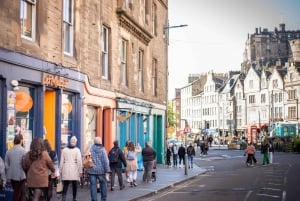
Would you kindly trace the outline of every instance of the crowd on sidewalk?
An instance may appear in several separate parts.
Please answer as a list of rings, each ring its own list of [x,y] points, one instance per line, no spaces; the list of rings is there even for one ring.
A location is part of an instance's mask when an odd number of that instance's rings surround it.
[[[48,140],[40,138],[34,138],[30,145],[30,150],[26,151],[24,147],[24,140],[22,134],[16,134],[14,138],[14,146],[6,152],[4,162],[0,156],[0,188],[5,188],[6,183],[10,183],[13,189],[12,200],[15,201],[27,200],[38,201],[42,198],[44,200],[50,201],[52,197],[53,187],[54,185],[61,195],[61,200],[66,201],[68,193],[68,186],[72,185],[72,200],[77,201],[77,189],[80,182],[88,182],[89,186],[91,201],[97,201],[97,193],[100,192],[101,196],[101,201],[107,200],[107,188],[110,184],[110,191],[115,191],[115,176],[117,176],[120,190],[124,189],[125,185],[123,179],[123,166],[125,169],[126,180],[132,188],[137,187],[137,172],[138,168],[137,155],[141,153],[143,164],[143,170],[142,181],[145,183],[151,183],[154,176],[154,170],[156,163],[156,152],[152,147],[150,142],[146,142],[144,148],[129,141],[122,150],[119,146],[119,142],[115,141],[111,150],[107,153],[105,148],[103,147],[101,137],[94,137],[94,143],[86,153],[82,154],[80,149],[77,146],[77,140],[75,136],[70,138],[68,146],[63,149],[61,155],[59,164],[56,152],[52,149]],[[59,187],[62,187],[61,192]]]

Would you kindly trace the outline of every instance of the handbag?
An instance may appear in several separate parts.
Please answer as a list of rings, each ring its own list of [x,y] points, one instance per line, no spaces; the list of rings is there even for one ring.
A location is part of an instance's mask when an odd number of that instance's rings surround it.
[[[91,153],[89,151],[84,155],[83,160],[83,167],[86,168],[92,168],[94,167],[94,163],[93,162]]]
[[[56,186],[56,193],[58,194],[62,194],[63,188],[63,184],[61,179],[58,179],[58,182]]]

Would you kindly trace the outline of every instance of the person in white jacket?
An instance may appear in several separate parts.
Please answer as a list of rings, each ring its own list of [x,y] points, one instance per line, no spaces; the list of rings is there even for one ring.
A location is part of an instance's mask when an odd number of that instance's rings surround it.
[[[82,168],[83,170],[82,161],[82,157],[80,149],[76,146],[77,142],[77,138],[75,136],[71,137],[71,138],[68,146],[62,150],[61,156],[60,167],[59,167],[61,178],[63,183],[62,200],[63,201],[67,200],[66,199],[67,192],[69,183],[72,183],[73,197],[73,201],[77,201],[77,184],[82,174]]]

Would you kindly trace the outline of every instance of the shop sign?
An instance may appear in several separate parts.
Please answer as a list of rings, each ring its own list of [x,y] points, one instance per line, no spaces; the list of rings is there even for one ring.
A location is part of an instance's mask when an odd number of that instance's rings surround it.
[[[63,77],[56,75],[49,74],[45,73],[43,73],[42,78],[42,84],[47,86],[59,88],[66,88],[66,87],[69,82],[69,80]]]

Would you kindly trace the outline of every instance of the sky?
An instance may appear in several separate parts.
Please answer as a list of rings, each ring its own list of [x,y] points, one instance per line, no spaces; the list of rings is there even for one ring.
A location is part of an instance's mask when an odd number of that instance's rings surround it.
[[[214,72],[225,73],[231,70],[239,70],[242,62],[244,49],[248,34],[253,34],[256,28],[266,28],[270,31],[274,31],[275,27],[279,27],[280,22],[286,24],[286,30],[300,30],[300,0],[168,0],[169,23],[169,27],[181,25],[187,25],[186,27],[174,28],[169,28],[169,39],[168,56],[169,78],[168,98],[169,100],[175,97],[175,88],[182,88],[188,84],[188,75],[206,73],[211,70]]]

